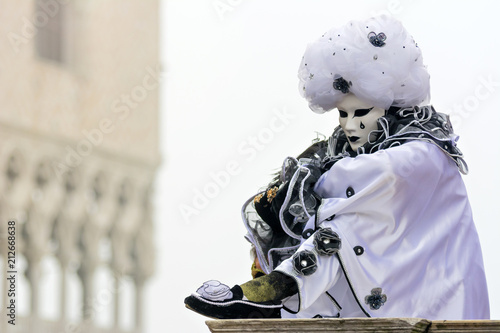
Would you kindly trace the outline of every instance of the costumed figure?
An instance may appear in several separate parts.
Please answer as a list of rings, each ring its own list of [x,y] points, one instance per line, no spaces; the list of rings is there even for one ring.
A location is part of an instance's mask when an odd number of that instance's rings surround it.
[[[489,319],[489,304],[481,250],[465,187],[460,173],[467,174],[467,166],[459,149],[449,118],[429,105],[429,77],[418,46],[399,21],[386,15],[362,21],[353,21],[340,28],[332,29],[307,47],[299,69],[300,91],[313,111],[321,113],[338,108],[340,124],[328,139],[316,142],[296,158],[286,158],[281,171],[265,190],[249,199],[243,206],[242,216],[257,258],[254,279],[231,288],[215,280],[208,281],[184,301],[187,307],[201,314],[216,318],[255,318],[372,317],[417,317],[429,319]]]

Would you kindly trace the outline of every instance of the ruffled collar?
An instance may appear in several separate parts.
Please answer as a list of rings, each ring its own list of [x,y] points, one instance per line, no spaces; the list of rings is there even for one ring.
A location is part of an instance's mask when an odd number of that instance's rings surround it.
[[[385,116],[378,119],[378,129],[371,133],[373,139],[355,151],[351,149],[345,134],[342,129],[338,126],[328,141],[328,146],[325,159],[323,161],[323,168],[328,169],[337,161],[345,157],[353,157],[360,154],[373,153],[381,149],[386,149],[403,144],[409,141],[419,140],[431,143],[437,146],[448,156],[454,161],[462,174],[467,174],[468,169],[462,153],[457,146],[458,137],[454,132],[448,115],[442,113],[436,112],[432,105],[427,106],[408,108],[390,108]]]

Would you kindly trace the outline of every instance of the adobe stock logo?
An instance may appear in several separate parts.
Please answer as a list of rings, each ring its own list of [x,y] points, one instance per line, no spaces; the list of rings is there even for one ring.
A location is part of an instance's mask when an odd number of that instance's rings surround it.
[[[451,118],[454,129],[459,129],[464,121],[480,108],[481,103],[493,96],[500,85],[500,82],[494,80],[491,74],[486,78],[480,75],[478,79],[479,82],[474,89],[472,93],[464,97],[461,102],[455,103],[451,109],[444,110],[443,113],[449,114]]]
[[[97,123],[95,127],[81,130],[82,138],[72,145],[66,145],[65,150],[64,158],[52,162],[52,167],[57,178],[61,181],[64,174],[73,168],[80,166],[86,157],[92,154],[96,148],[102,145],[108,135],[108,138],[132,113],[136,109],[143,103],[152,92],[158,89],[164,78],[161,70],[161,66],[157,64],[156,69],[148,65],[144,70],[145,73],[141,81],[127,92],[119,95],[111,102],[109,116],[102,117]]]
[[[266,126],[262,128],[254,135],[249,136],[237,145],[237,158],[228,160],[224,169],[209,173],[210,180],[192,190],[191,202],[188,204],[184,203],[179,205],[179,211],[183,219],[186,223],[190,223],[192,218],[201,214],[201,212],[209,206],[212,200],[216,198],[230,183],[233,178],[243,172],[244,162],[250,162],[256,159],[259,153],[267,148],[274,140],[279,133],[283,132],[296,116],[288,112],[286,108],[273,110],[273,115]]]
[[[226,13],[233,12],[237,6],[241,4],[242,0],[216,0],[212,2],[212,5],[214,9],[218,15],[220,20],[223,21],[225,18]]]

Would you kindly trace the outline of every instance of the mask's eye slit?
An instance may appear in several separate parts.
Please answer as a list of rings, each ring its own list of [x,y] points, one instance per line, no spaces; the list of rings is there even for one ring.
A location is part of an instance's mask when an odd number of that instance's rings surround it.
[[[354,117],[362,117],[368,114],[373,108],[372,106],[371,108],[367,109],[359,109],[355,110],[354,115]]]
[[[347,118],[348,115],[347,112],[340,110],[339,111],[339,116],[342,118]]]

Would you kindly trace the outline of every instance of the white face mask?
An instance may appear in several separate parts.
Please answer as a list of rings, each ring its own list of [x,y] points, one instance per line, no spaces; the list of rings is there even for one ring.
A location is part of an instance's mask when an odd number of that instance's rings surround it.
[[[370,132],[378,129],[377,124],[377,120],[381,117],[385,115],[385,110],[381,108],[371,106],[358,99],[356,96],[350,93],[345,96],[345,97],[337,106],[339,113],[339,121],[340,125],[347,137],[351,148],[355,151],[368,141]]]

